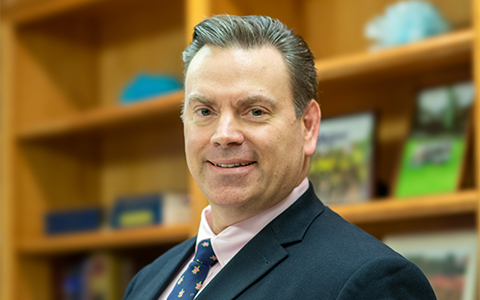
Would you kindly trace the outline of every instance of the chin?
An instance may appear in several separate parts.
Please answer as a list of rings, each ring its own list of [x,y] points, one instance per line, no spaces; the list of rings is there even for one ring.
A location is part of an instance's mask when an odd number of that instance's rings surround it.
[[[251,200],[244,188],[237,187],[233,188],[222,188],[211,190],[205,194],[210,203],[218,206],[227,208],[230,207],[241,207],[247,204]]]

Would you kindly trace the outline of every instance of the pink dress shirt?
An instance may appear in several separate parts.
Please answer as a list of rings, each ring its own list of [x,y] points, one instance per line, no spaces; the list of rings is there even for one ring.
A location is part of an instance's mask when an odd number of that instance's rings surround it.
[[[300,185],[295,188],[289,196],[275,206],[252,217],[234,224],[226,228],[216,236],[211,229],[212,220],[211,219],[211,206],[207,206],[202,212],[200,225],[197,237],[197,242],[210,238],[213,249],[218,260],[218,263],[212,266],[202,287],[197,296],[203,289],[230,260],[259,232],[274,219],[289,207],[308,189],[309,183],[306,177]],[[193,260],[194,253],[186,262],[182,270],[178,273],[173,281],[169,284],[161,295],[158,300],[166,300],[172,290],[174,285],[187,268],[189,263]]]

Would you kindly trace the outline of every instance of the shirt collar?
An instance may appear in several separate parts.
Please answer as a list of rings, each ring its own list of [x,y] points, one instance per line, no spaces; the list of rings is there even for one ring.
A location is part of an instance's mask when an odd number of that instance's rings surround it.
[[[308,189],[309,183],[306,177],[284,200],[267,210],[260,213],[252,217],[229,226],[217,235],[214,234],[209,225],[207,219],[211,218],[211,205],[207,206],[202,212],[200,225],[197,237],[197,243],[205,239],[211,239],[211,243],[219,264],[223,267],[259,232],[274,219],[289,207]]]

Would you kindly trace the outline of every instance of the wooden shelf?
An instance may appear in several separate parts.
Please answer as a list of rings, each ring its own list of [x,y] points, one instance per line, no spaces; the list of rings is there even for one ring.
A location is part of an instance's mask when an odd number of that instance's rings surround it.
[[[24,1],[19,3],[5,4],[2,5],[2,18],[14,23],[21,23],[33,21],[55,14],[57,14],[89,4],[107,0],[71,0],[67,1],[63,0],[43,0],[41,1]]]
[[[72,118],[51,121],[29,128],[20,129],[16,136],[22,141],[27,141],[52,138],[83,132],[94,130],[98,130],[143,120],[147,118],[158,117],[168,115],[177,114],[180,119],[181,102],[184,96],[183,91],[173,93],[165,96],[136,103],[113,107],[89,111]]]
[[[422,41],[406,45],[373,52],[368,52],[329,59],[317,61],[316,66],[319,79],[321,83],[324,82],[368,75],[370,76],[374,75],[383,76],[386,74],[397,74],[401,72],[416,73],[423,68],[440,68],[458,64],[462,62],[469,62],[471,59],[474,39],[473,30],[462,30],[427,39]]]
[[[338,213],[348,221],[356,224],[389,221],[406,220],[416,218],[438,217],[466,213],[477,213],[479,202],[479,193],[475,190],[469,190],[456,193],[440,195],[436,195],[414,198],[373,200],[365,203],[331,206],[331,209]]]
[[[156,226],[138,229],[109,230],[103,230],[99,232],[94,232],[63,235],[33,239],[26,239],[20,240],[17,246],[20,253],[31,255],[44,255],[63,254],[109,248],[109,249],[172,243],[179,243],[190,237],[191,229],[191,224],[179,224],[181,225]]]

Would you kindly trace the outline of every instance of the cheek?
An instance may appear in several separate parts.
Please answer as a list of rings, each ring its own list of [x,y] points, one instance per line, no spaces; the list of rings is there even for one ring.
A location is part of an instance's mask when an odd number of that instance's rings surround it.
[[[185,146],[185,150],[187,161],[190,167],[195,161],[198,156],[198,150],[200,146],[201,140],[196,132],[190,129],[185,129],[184,134]]]
[[[263,155],[265,155],[269,160],[282,161],[285,163],[284,159],[285,160],[297,159],[291,156],[298,155],[300,146],[302,148],[301,153],[303,153],[303,140],[299,138],[298,134],[295,134],[289,130],[285,130],[289,127],[284,126],[274,130],[258,131],[254,132],[257,149],[261,149]]]
[[[296,130],[293,124],[290,130],[285,130],[282,135],[278,142],[279,148],[280,153],[278,154],[284,159],[286,164],[289,160],[295,164],[296,164],[303,159],[304,153],[304,141],[302,135],[301,130]]]
[[[191,171],[198,169],[204,160],[207,152],[210,147],[211,135],[211,131],[206,128],[200,128],[193,126],[189,126],[184,128],[184,133],[185,151],[186,155],[187,163]]]
[[[207,137],[207,130],[193,126],[185,126],[184,133],[185,144],[186,150],[191,150],[193,149],[203,147],[203,143],[204,144],[209,140]]]

